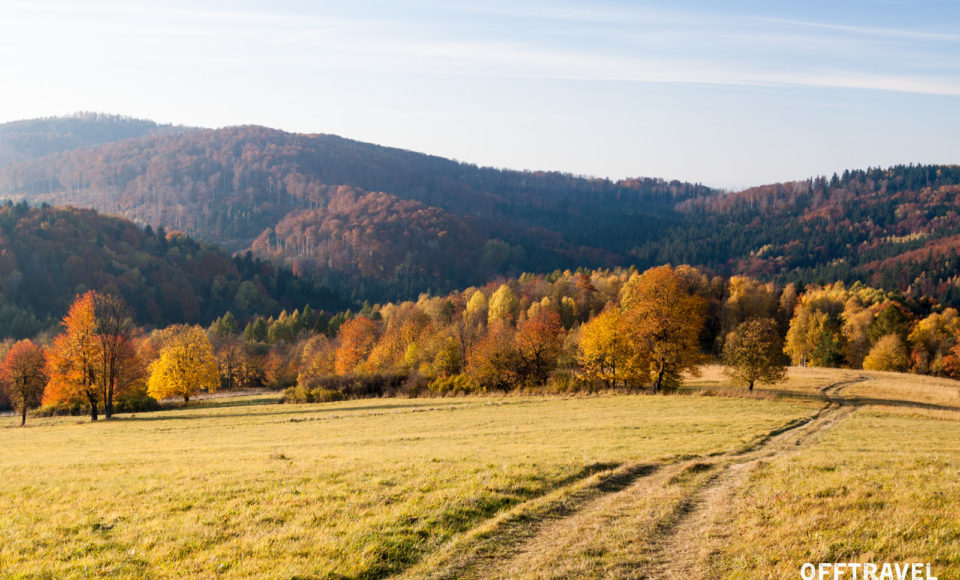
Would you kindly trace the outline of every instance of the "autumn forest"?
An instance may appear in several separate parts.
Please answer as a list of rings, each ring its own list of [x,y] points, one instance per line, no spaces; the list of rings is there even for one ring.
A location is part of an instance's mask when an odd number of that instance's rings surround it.
[[[645,178],[613,181],[555,173],[498,170],[321,135],[297,135],[256,127],[202,130],[101,115],[81,115],[2,125],[8,146],[0,154],[0,255],[0,322],[6,407],[42,413],[97,413],[156,408],[159,401],[221,390],[281,389],[290,401],[324,401],[391,394],[439,395],[487,392],[659,391],[672,389],[707,361],[721,361],[734,381],[748,388],[782,379],[785,365],[861,368],[960,377],[958,260],[960,169],[952,166],[905,166],[857,171],[729,193],[693,184]]]

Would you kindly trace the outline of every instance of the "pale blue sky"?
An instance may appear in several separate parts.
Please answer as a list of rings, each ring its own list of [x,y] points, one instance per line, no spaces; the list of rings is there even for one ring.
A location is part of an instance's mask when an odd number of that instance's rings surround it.
[[[774,1],[568,2],[502,1],[180,2],[0,0],[0,121],[92,110],[209,127],[255,123],[297,132],[322,132],[500,167],[559,170],[608,177],[657,176],[731,187],[799,178],[851,168],[914,162],[960,163],[960,10],[954,2],[878,0],[779,2]]]

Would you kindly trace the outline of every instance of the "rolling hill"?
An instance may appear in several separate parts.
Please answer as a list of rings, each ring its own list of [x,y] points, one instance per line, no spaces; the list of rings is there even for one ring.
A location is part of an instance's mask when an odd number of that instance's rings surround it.
[[[0,124],[0,167],[56,153],[153,134],[187,132],[191,128],[158,124],[152,121],[122,116],[87,112],[70,115],[18,121]]]
[[[0,149],[17,150],[24,159],[0,168],[0,198],[93,208],[157,227],[162,225],[236,252],[248,251],[328,284],[353,299],[390,300],[484,283],[494,277],[569,268],[688,263],[722,274],[744,273],[780,281],[856,280],[917,295],[925,293],[953,303],[960,302],[957,273],[960,224],[957,215],[960,168],[916,165],[867,169],[726,193],[696,184],[647,178],[613,181],[554,172],[517,171],[479,167],[442,158],[325,135],[295,134],[254,126],[208,130],[151,128],[135,124],[144,134],[138,136],[115,130],[118,139],[97,145],[26,150],[7,141]],[[117,124],[117,117],[88,123]]]
[[[196,241],[180,233],[143,229],[124,219],[101,215],[91,210],[46,207],[30,208],[25,204],[0,206],[0,337],[25,337],[55,326],[77,293],[92,289],[124,296],[140,324],[161,325],[177,322],[208,323],[229,309],[239,316],[273,313],[310,304],[313,308],[340,309],[349,305],[320,284],[296,277],[288,270],[247,256],[232,258],[217,247]]]
[[[299,135],[258,127],[233,128],[152,135],[37,158],[0,169],[0,197],[93,208],[155,226],[163,225],[238,252],[253,247],[269,257],[303,265],[301,251],[289,255],[281,249],[297,244],[273,244],[272,251],[254,241],[292,230],[281,222],[328,232],[331,243],[347,246],[346,255],[378,252],[365,243],[374,239],[382,246],[398,243],[388,222],[407,221],[407,236],[436,246],[427,251],[406,252],[350,283],[384,288],[383,297],[398,297],[410,291],[441,291],[486,281],[490,275],[585,265],[619,265],[625,262],[625,250],[649,238],[656,224],[670,217],[674,203],[714,192],[704,186],[644,178],[617,182],[558,173],[512,171],[478,167],[431,156],[352,141],[329,135]],[[378,193],[382,207],[402,212],[427,212],[447,226],[438,230],[421,219],[406,220],[404,215],[363,224],[366,236],[351,236],[353,224],[344,225],[327,214],[351,203],[343,196],[368,194]],[[341,278],[346,276],[337,260],[324,262],[310,256],[314,276]],[[440,231],[451,232],[479,248],[461,248],[438,237]],[[493,268],[455,266],[465,254],[475,265],[481,258]]]

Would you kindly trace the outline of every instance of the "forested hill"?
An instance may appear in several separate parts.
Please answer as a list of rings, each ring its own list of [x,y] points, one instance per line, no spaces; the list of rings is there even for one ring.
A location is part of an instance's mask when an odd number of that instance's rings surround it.
[[[960,166],[912,165],[849,171],[831,178],[820,177],[803,181],[769,185],[731,194],[710,196],[677,204],[690,228],[676,228],[664,232],[665,245],[636,249],[638,260],[648,259],[714,265],[726,271],[788,282],[862,281],[873,286],[901,291],[913,296],[927,295],[960,306]]]
[[[181,233],[145,230],[126,220],[101,215],[91,210],[39,208],[8,204],[0,207],[0,337],[25,337],[55,326],[77,294],[90,289],[121,295],[130,304],[139,323],[153,325],[186,322],[208,323],[229,309],[239,317],[311,306],[315,309],[340,310],[349,305],[317,283],[298,278],[289,271],[248,256],[232,258],[215,246],[193,240]]]
[[[304,135],[250,126],[147,136],[43,157],[0,169],[0,197],[94,208],[143,223],[175,229],[240,252],[259,239],[271,239],[272,247],[257,243],[261,255],[285,260],[318,276],[343,279],[349,287],[381,288],[383,293],[368,298],[408,296],[410,291],[442,291],[486,281],[491,275],[585,265],[610,266],[625,263],[627,250],[648,240],[676,202],[714,193],[704,186],[653,179],[613,181],[546,172],[525,172],[483,168],[446,159],[323,135]],[[345,271],[338,256],[369,255],[391,245],[395,248],[375,272],[365,271],[362,280]],[[299,230],[326,232],[317,244],[337,246],[334,252],[311,252],[310,246],[285,237]],[[343,209],[360,199],[371,219],[362,221]],[[465,257],[485,267],[464,268],[453,263]],[[469,249],[447,240],[445,236],[471,244]],[[364,197],[371,192],[377,194],[377,204]],[[387,208],[401,212],[397,215],[382,213]],[[335,214],[347,217],[347,221],[331,218]],[[409,244],[411,251],[397,253]]]
[[[647,178],[613,181],[560,173],[501,170],[324,135],[295,134],[254,126],[211,130],[148,131],[146,135],[36,157],[0,168],[0,198],[93,208],[216,243],[230,252],[252,252],[334,287],[347,298],[377,301],[412,298],[422,291],[441,294],[503,276],[570,268],[691,263],[725,275],[742,273],[783,282],[860,281],[890,289],[960,303],[957,270],[960,247],[960,169],[954,166],[903,166],[867,170],[724,193],[696,184]]]
[[[72,115],[17,121],[0,124],[0,167],[19,162],[32,160],[46,155],[153,134],[190,131],[190,128],[161,125],[151,121],[116,115],[108,115],[96,113],[77,113]]]

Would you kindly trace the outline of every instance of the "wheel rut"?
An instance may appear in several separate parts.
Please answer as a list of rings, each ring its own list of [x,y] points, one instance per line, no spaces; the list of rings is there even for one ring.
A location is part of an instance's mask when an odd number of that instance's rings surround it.
[[[845,387],[869,379],[862,376],[824,386],[819,392],[826,404],[811,416],[787,424],[744,447],[715,456],[690,458],[662,465],[627,464],[599,472],[542,497],[525,502],[461,535],[438,553],[401,574],[409,578],[568,578],[591,577],[626,578],[710,578],[709,560],[723,540],[723,518],[732,513],[736,492],[746,483],[752,470],[760,463],[795,452],[856,409],[839,395]],[[619,545],[616,561],[603,561],[595,540],[601,535]]]
[[[855,410],[857,406],[849,404],[838,396],[845,387],[870,379],[864,375],[853,379],[837,382],[820,389],[820,393],[828,403],[808,420],[762,441],[753,447],[716,462],[715,473],[688,497],[668,520],[663,523],[650,544],[651,554],[650,563],[642,568],[639,577],[653,579],[682,578],[711,578],[710,560],[727,536],[723,522],[733,511],[736,492],[746,484],[753,469],[763,462],[797,452],[810,441],[831,428]]]

